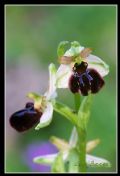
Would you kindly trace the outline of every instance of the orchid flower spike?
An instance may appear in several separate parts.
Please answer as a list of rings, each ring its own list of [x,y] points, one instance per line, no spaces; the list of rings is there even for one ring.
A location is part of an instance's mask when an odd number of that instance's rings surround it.
[[[58,47],[58,58],[61,65],[60,66],[56,74],[57,80],[56,84],[57,88],[68,88],[70,89],[72,93],[78,93],[78,92],[85,96],[88,95],[89,92],[94,93],[96,93],[103,87],[104,83],[103,77],[107,75],[109,72],[109,67],[103,60],[96,56],[91,54],[92,50],[91,48],[85,48],[75,41],[73,42],[71,42],[71,47],[65,53],[64,49],[66,44],[68,44],[68,42],[66,41],[62,41]]]
[[[49,125],[52,119],[53,111],[53,107],[52,102],[56,97],[57,96],[56,89],[56,85],[55,87],[56,81],[56,70],[55,65],[51,63],[49,66],[49,87],[47,91],[46,91],[44,95],[39,95],[35,93],[29,93],[27,96],[33,100],[35,102],[28,102],[25,107],[25,108],[21,110],[14,113],[10,118],[10,122],[11,126],[19,132],[23,132],[31,128],[35,125],[37,124],[38,125],[34,128],[37,130],[46,126]]]

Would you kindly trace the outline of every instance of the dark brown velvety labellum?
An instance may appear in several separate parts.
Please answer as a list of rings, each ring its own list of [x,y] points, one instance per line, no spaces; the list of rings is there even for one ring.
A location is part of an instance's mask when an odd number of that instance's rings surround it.
[[[34,108],[34,104],[32,103],[27,103],[26,106],[27,107],[23,109],[14,113],[10,118],[10,122],[11,126],[19,132],[23,132],[33,127],[35,124],[39,123],[41,115],[42,115],[42,113],[35,110]]]
[[[91,82],[91,91],[92,93],[96,93],[102,88],[105,83],[103,79],[99,73],[95,70],[93,69],[89,69],[89,76],[90,74],[93,79]]]
[[[70,77],[69,83],[69,87],[73,94],[74,93],[75,93],[79,92],[79,79],[73,75]]]
[[[69,83],[69,87],[73,94],[74,93],[80,92],[83,96],[87,96],[90,90],[91,93],[96,93],[102,88],[104,84],[104,80],[103,79],[97,71],[93,69],[87,69],[88,64],[86,62],[82,62],[79,64],[76,63],[73,68],[73,74],[70,78]]]

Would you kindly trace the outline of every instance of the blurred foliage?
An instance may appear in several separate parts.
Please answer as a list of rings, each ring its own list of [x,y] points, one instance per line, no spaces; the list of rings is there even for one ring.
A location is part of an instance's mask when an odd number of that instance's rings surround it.
[[[90,168],[89,171],[115,171],[116,169],[116,105],[116,6],[46,6],[12,6],[6,5],[6,60],[7,64],[17,63],[21,55],[28,54],[38,59],[40,64],[44,66],[46,70],[49,63],[53,62],[57,64],[57,47],[60,41],[64,40],[73,41],[75,40],[80,42],[84,46],[93,48],[93,54],[94,54],[100,57],[110,65],[110,74],[105,78],[106,82],[106,85],[99,94],[94,97],[91,116],[88,127],[88,140],[91,140],[95,138],[100,138],[101,142],[98,147],[94,150],[93,154],[110,160],[112,164],[111,168],[97,169]],[[72,126],[67,120],[62,118],[61,116],[54,112],[54,117],[51,125],[36,132],[34,128],[24,134],[25,135],[19,134],[16,146],[7,153],[6,164],[6,171],[16,172],[25,171],[30,171],[30,168],[27,168],[22,161],[21,154],[25,147],[29,144],[37,140],[48,140],[51,135],[67,139],[68,141]],[[74,109],[74,100],[72,94],[69,90],[64,90],[64,95],[62,90],[59,90],[60,100]],[[17,161],[16,163],[15,157],[17,157]]]

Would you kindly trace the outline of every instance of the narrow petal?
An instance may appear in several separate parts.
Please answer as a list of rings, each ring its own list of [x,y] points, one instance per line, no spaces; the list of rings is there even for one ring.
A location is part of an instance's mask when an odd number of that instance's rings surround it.
[[[58,153],[46,155],[39,156],[34,158],[33,161],[36,163],[40,164],[44,164],[51,165],[54,161],[57,156],[58,156],[59,152]],[[63,160],[66,160],[68,156],[69,152],[67,151],[63,152],[63,156],[62,154]]]
[[[106,76],[109,72],[109,67],[103,60],[98,57],[94,55],[90,54],[86,59],[86,60],[88,63],[88,68],[92,68],[98,71],[98,74],[99,72],[101,76]]]
[[[58,149],[63,151],[69,149],[69,147],[68,142],[67,142],[64,140],[60,138],[53,136],[51,136],[50,139],[51,143],[55,145]]]
[[[97,165],[106,166],[110,166],[110,162],[108,160],[98,157],[90,155],[86,155],[86,159],[87,165],[92,166]]]
[[[86,148],[86,152],[89,153],[96,147],[98,147],[96,146],[100,143],[100,139],[94,139],[96,140],[92,140],[88,142],[87,143]]]
[[[56,78],[57,79],[56,83],[56,87],[59,88],[68,88],[68,85],[69,79],[72,73],[72,69],[71,69],[70,65],[65,65],[61,64],[57,71]]]
[[[85,48],[81,51],[80,56],[83,58],[85,58],[89,56],[89,55],[92,51],[92,49],[90,48]]]
[[[55,98],[57,96],[56,89],[56,70],[55,65],[51,63],[49,66],[49,88],[47,92],[45,93],[45,97],[46,96],[48,100],[52,98]]]
[[[42,128],[49,125],[52,119],[53,112],[53,108],[52,103],[48,102],[46,108],[43,113],[43,114],[40,119],[40,123],[37,125],[35,129],[38,130],[41,128]]]

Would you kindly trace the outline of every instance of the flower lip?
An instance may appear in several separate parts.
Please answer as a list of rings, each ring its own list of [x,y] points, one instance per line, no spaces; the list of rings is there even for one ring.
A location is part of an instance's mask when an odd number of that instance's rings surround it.
[[[41,118],[42,114],[42,112],[39,112],[34,109],[34,104],[29,102],[29,103],[26,104],[26,108],[23,109],[14,113],[10,118],[10,124],[13,128],[19,132],[23,132],[31,128],[37,123],[39,123],[39,119]]]
[[[79,85],[79,81],[75,75],[74,74],[72,75],[71,76],[69,80],[69,87],[72,93],[76,93],[79,92],[79,88],[80,90]]]
[[[87,96],[89,92],[93,93],[97,93],[103,86],[104,85],[104,81],[103,79],[97,71],[93,69],[88,69],[88,64],[84,62],[81,62],[81,64],[75,64],[73,68],[73,73],[70,78],[69,81],[69,87],[72,92],[72,93],[76,93],[81,92],[81,93],[83,96]]]

